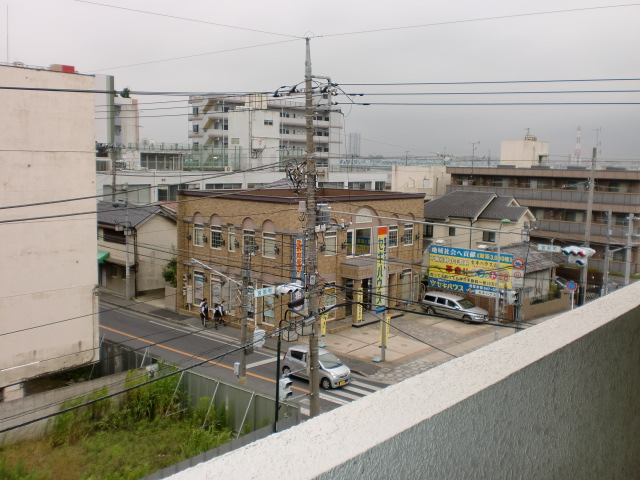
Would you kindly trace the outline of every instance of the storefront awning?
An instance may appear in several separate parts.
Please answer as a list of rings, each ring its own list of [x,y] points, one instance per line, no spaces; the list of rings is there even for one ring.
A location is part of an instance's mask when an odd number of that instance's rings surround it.
[[[105,260],[109,258],[110,257],[110,253],[106,251],[100,250],[98,250],[97,259],[99,264],[103,264]]]

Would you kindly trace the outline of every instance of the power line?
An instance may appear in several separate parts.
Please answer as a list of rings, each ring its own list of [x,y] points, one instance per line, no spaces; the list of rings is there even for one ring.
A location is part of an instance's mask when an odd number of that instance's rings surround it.
[[[321,38],[374,33],[432,27],[437,26],[450,25],[485,21],[537,16],[584,11],[608,9],[625,7],[640,6],[637,2],[632,4],[614,5],[607,6],[587,7],[551,11],[535,12],[487,17],[471,19],[436,22],[428,24],[423,24],[408,26],[382,28],[349,32],[323,35],[316,36]]]
[[[192,22],[239,30],[265,34],[286,37],[300,40],[305,38],[304,37],[261,30],[254,29],[232,25],[217,23],[209,21],[178,16],[130,8],[119,6],[111,5],[85,0],[76,0],[77,2],[116,9],[124,10],[133,12],[162,17],[187,21]]]
[[[448,82],[401,82],[379,83],[339,83],[343,86],[409,86],[432,85],[444,85],[448,86],[455,85],[476,85],[499,84],[517,84],[540,83],[594,82],[612,82],[639,81],[640,78],[598,78],[594,79],[552,79],[530,80],[515,80],[493,81],[470,81]]]

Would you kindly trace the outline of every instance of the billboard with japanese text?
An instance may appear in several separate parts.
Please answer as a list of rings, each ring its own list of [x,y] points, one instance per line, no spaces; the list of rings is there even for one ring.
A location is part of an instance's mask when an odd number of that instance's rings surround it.
[[[429,252],[429,275],[428,286],[434,288],[481,295],[493,295],[496,290],[496,282],[499,282],[500,289],[512,289],[511,284],[514,256],[509,254],[500,254],[500,261],[497,265],[497,253],[480,250],[471,250],[445,246],[431,245]]]

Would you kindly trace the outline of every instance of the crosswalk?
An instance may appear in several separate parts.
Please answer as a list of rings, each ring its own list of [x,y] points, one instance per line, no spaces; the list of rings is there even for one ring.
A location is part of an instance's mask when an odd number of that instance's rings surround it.
[[[354,378],[351,383],[343,387],[329,390],[322,390],[320,393],[320,399],[341,405],[345,405],[346,404],[364,397],[381,389],[384,388],[384,385],[377,385],[358,378]]]

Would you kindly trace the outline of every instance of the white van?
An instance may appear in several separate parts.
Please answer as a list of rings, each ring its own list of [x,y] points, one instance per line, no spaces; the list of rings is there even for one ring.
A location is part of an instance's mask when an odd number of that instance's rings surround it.
[[[486,310],[476,306],[466,298],[457,295],[441,292],[427,292],[421,302],[421,305],[427,314],[432,315],[436,314],[462,320],[466,323],[477,322],[485,322],[489,319],[489,315]]]

